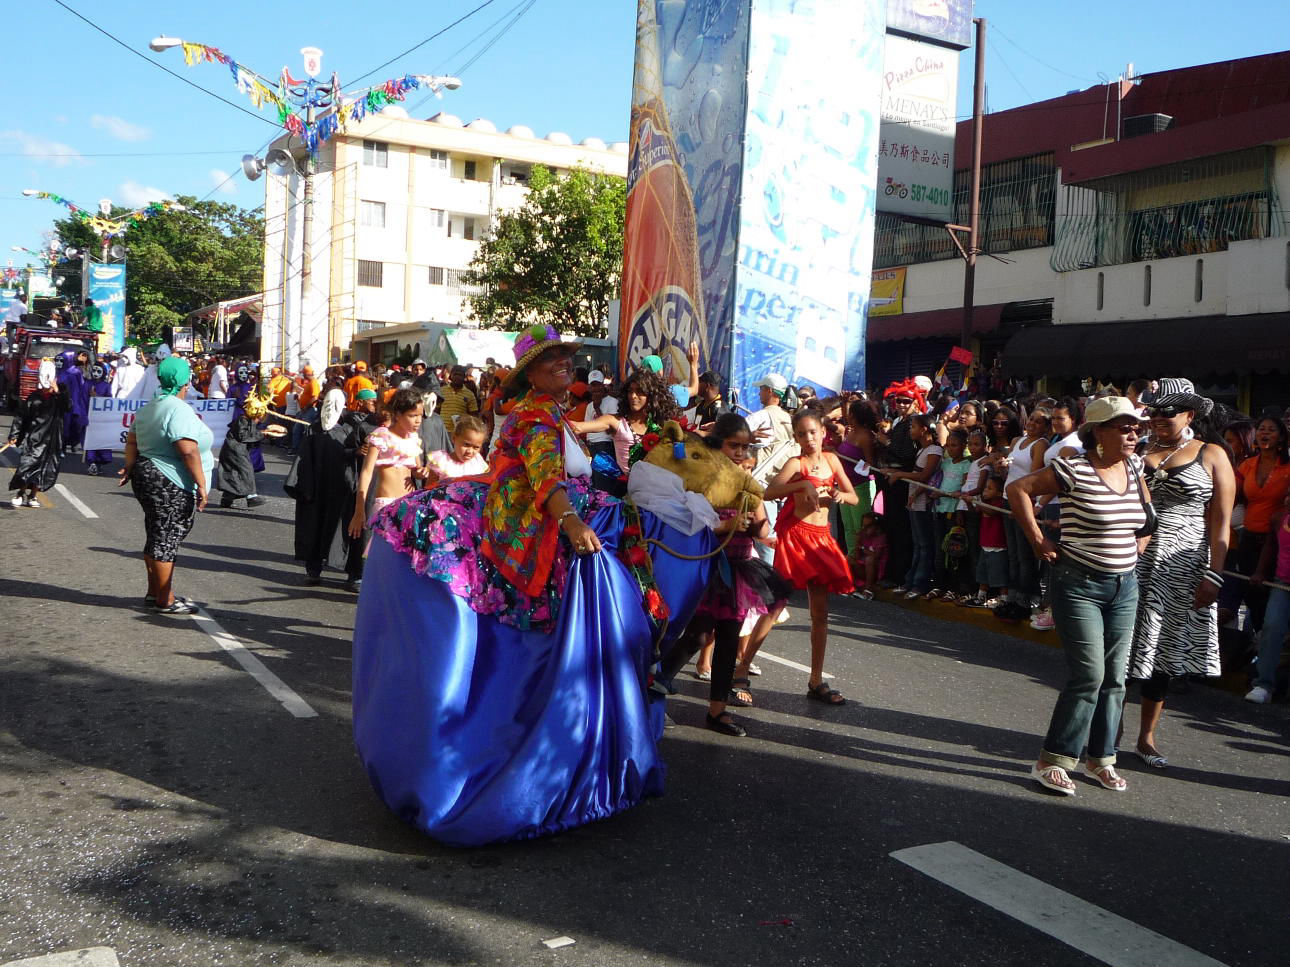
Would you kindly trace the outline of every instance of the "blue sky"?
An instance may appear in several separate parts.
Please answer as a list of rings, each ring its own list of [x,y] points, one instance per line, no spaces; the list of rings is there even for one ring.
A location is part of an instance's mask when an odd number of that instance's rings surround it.
[[[211,44],[264,75],[275,76],[285,64],[299,76],[299,48],[312,45],[324,49],[324,74],[338,70],[343,87],[479,6],[484,0],[445,0],[422,4],[358,4],[316,0],[307,5],[245,0],[182,4],[128,0],[64,0],[74,9],[152,60],[263,118],[259,120],[184,84],[124,49],[51,0],[24,0],[5,11],[8,42],[0,62],[0,88],[8,94],[0,131],[0,223],[4,256],[22,260],[8,245],[35,247],[61,209],[48,201],[21,197],[23,187],[52,191],[88,207],[105,197],[131,206],[161,195],[194,194],[251,207],[260,204],[263,188],[237,174],[241,155],[259,150],[278,130],[269,110],[256,112],[234,87],[227,69],[210,63],[187,68],[178,49],[154,55],[146,45],[158,33]],[[466,21],[363,81],[365,85],[405,73],[456,73],[494,37],[498,40],[462,73],[463,87],[427,104],[415,95],[406,103],[414,117],[427,117],[441,108],[469,120],[485,116],[503,128],[516,124],[609,141],[626,139],[636,4],[630,0],[493,0]],[[976,12],[990,21],[987,61],[990,109],[999,110],[1061,94],[1118,75],[1130,60],[1140,73],[1271,52],[1287,43],[1284,0],[1232,0],[1221,9],[1173,0],[1089,0],[1077,8],[1047,0],[977,0]],[[970,113],[971,50],[963,58],[959,114]],[[292,15],[291,9],[309,9],[312,19]]]

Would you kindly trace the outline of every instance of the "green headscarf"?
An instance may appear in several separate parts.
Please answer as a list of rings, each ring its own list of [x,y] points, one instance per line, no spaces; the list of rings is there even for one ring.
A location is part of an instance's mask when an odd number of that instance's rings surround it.
[[[185,359],[177,355],[168,355],[157,364],[157,372],[159,387],[153,399],[176,395],[191,381],[191,367]]]

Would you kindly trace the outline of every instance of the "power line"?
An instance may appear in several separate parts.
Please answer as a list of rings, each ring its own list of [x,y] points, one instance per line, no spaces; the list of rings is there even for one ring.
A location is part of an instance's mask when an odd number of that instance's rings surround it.
[[[454,27],[468,19],[476,13],[495,2],[495,0],[486,0],[481,4],[451,23],[432,34],[423,40],[379,65],[368,72],[354,79],[351,83],[355,84],[374,74],[405,56],[419,49]]]
[[[276,127],[277,123],[263,116],[200,86],[177,72],[173,71],[139,51],[80,13],[61,0],[51,0],[53,2],[114,42],[152,66],[163,71],[184,83],[252,117]]]
[[[528,0],[527,4],[522,7],[503,29],[472,57],[464,63],[457,73],[463,73],[471,66],[481,58],[512,29],[515,25],[535,4],[537,0]]]
[[[990,34],[997,33],[1006,41],[1030,58],[1041,65],[1057,73],[1070,78],[1095,84],[1096,79],[1077,75],[1053,66],[1044,61],[1021,46],[1000,29],[996,21],[990,21]]]

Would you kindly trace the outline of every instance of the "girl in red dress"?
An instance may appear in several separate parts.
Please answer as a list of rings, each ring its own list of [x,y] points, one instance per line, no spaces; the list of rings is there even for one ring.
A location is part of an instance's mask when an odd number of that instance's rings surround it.
[[[829,510],[834,504],[853,505],[859,501],[836,455],[822,450],[824,430],[818,413],[800,409],[793,418],[793,435],[801,450],[801,456],[790,458],[766,489],[765,500],[786,499],[776,522],[777,544],[773,568],[798,589],[807,589],[811,618],[811,668],[807,696],[829,705],[843,705],[846,699],[822,680],[828,629],[828,593],[850,593],[855,585],[846,556],[834,539],[828,525]]]

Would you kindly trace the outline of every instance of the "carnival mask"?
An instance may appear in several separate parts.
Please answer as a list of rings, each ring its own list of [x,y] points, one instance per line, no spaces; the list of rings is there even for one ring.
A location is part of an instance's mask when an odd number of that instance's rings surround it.
[[[244,383],[250,382],[252,377],[251,369],[248,366],[243,365],[236,367],[235,374],[238,381]]]
[[[92,380],[96,382],[101,381],[106,377],[106,372],[102,364],[95,362],[90,370]]]

